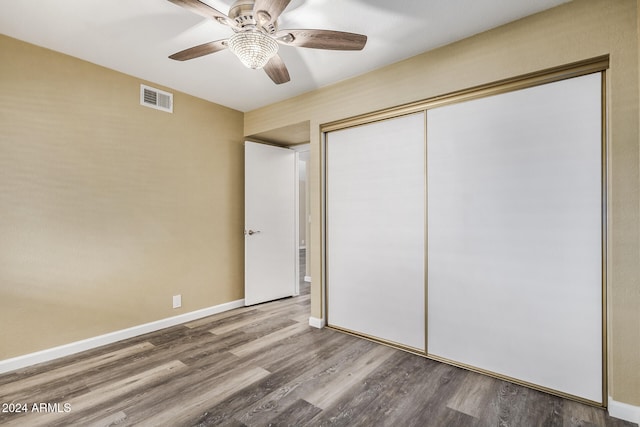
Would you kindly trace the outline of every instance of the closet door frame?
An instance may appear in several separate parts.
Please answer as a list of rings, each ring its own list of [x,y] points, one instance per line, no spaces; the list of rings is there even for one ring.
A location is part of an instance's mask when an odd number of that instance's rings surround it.
[[[499,374],[450,360],[440,358],[429,353],[428,342],[427,301],[425,301],[425,335],[426,352],[420,351],[353,331],[327,326],[330,328],[395,347],[431,359],[558,396],[593,406],[606,408],[608,397],[607,279],[608,271],[608,236],[607,232],[608,216],[608,199],[607,195],[608,181],[608,156],[607,151],[608,139],[606,90],[607,86],[607,70],[609,66],[609,54],[581,61],[494,82],[407,104],[327,123],[320,125],[321,199],[321,267],[322,271],[321,288],[323,318],[328,324],[327,295],[327,244],[326,240],[327,186],[327,134],[334,131],[419,112],[424,112],[437,107],[533,87],[589,74],[600,73],[602,90],[601,103],[602,120],[601,125],[601,193],[602,279],[602,311],[601,331],[602,343],[602,402],[593,401]],[[426,248],[424,266],[428,269],[428,248]],[[425,300],[428,294],[428,284],[425,275]]]

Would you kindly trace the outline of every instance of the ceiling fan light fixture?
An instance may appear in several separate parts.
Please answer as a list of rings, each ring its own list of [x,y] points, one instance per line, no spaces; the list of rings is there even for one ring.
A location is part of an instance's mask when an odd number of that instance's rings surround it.
[[[228,41],[228,47],[240,60],[247,68],[258,69],[263,68],[272,57],[278,53],[278,43],[271,37],[259,31],[244,31],[233,34]]]

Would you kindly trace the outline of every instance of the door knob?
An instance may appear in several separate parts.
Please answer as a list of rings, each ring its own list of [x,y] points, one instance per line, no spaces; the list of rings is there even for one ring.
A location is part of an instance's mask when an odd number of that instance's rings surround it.
[[[254,230],[256,231],[249,229],[246,233],[246,234],[251,235],[260,233],[260,231],[258,230]]]

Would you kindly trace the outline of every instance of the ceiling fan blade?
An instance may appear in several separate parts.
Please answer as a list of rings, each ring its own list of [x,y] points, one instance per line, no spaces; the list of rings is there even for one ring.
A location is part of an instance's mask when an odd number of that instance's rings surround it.
[[[256,0],[254,4],[254,15],[259,20],[260,25],[265,26],[272,23],[275,23],[280,15],[289,4],[291,0]],[[269,15],[263,15],[262,12],[265,12]]]
[[[196,0],[168,0],[177,5],[185,8],[204,17],[217,20],[219,22],[223,23],[228,24],[232,22],[226,15],[214,8],[200,1]]]
[[[263,68],[267,75],[272,79],[274,83],[279,84],[285,83],[290,81],[290,77],[286,66],[280,56],[276,54],[276,55],[269,60],[269,61]]]
[[[176,53],[168,57],[171,59],[179,61],[183,61],[196,58],[217,52],[226,48],[226,39],[222,40],[219,40],[203,44],[190,48],[184,50]]]
[[[276,33],[276,40],[284,44],[294,46],[319,49],[338,50],[360,50],[364,48],[367,40],[367,36],[358,34],[338,31],[311,29],[298,29],[296,30],[282,30]]]

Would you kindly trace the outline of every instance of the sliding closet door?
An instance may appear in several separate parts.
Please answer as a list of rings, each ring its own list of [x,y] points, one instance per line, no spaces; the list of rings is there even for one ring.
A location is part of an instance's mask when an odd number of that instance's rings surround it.
[[[420,113],[328,133],[326,139],[326,222],[327,317],[329,325],[421,350],[425,350],[425,290],[425,179],[424,114]]]
[[[596,402],[602,402],[602,150],[601,73],[558,82],[429,110],[427,115],[428,227],[428,352],[432,355]]]

